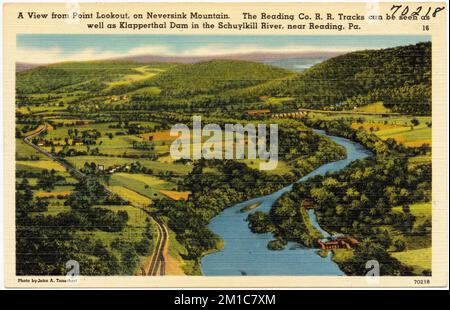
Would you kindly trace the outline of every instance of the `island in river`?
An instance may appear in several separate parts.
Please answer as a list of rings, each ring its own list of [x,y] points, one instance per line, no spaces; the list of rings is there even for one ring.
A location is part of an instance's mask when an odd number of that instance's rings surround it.
[[[268,212],[274,203],[284,194],[292,190],[293,183],[271,194],[239,203],[225,210],[213,219],[209,225],[210,229],[224,240],[224,245],[222,250],[208,255],[202,258],[202,270],[205,275],[345,275],[329,256],[323,258],[316,254],[317,249],[309,248],[290,241],[282,251],[271,251],[266,246],[273,238],[272,233],[256,234],[251,232],[246,221],[248,214],[240,212],[245,206],[259,205],[249,212],[259,211]],[[370,152],[360,144],[341,137],[331,136],[320,130],[315,131],[325,136],[346,148],[347,155],[345,159],[323,165],[297,181],[302,182],[314,176],[338,171],[344,168],[353,161],[370,156]],[[329,234],[319,226],[314,213],[312,209],[308,212],[312,225],[325,236]]]

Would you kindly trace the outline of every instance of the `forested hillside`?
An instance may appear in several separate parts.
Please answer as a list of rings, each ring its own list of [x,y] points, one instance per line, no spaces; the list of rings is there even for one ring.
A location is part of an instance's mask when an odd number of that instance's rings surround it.
[[[218,108],[230,105],[260,104],[267,96],[293,98],[285,105],[286,111],[301,107],[330,110],[346,110],[376,102],[383,102],[385,106],[395,112],[414,114],[431,114],[431,42],[386,49],[358,51],[335,57],[320,63],[300,73],[296,73],[288,70],[255,62],[231,60],[215,60],[192,64],[154,63],[146,64],[122,61],[73,62],[41,67],[17,73],[17,91],[19,95],[43,93],[58,93],[84,91],[99,95],[130,95],[132,103],[136,103],[144,107],[150,105],[170,105]]]
[[[77,84],[81,85],[87,90],[93,90],[102,86],[102,82],[109,76],[113,77],[119,74],[124,74],[131,73],[131,63],[123,62],[79,62],[75,63],[64,63],[43,67],[37,68],[23,72],[17,73],[17,91],[24,94],[35,93],[42,93],[54,91],[67,86],[73,86]]]
[[[186,65],[180,65],[154,78],[151,84],[162,89],[161,95],[168,97],[183,98],[203,94],[213,94],[222,91],[232,89],[238,89],[262,83],[274,79],[286,76],[291,72],[284,69],[253,62],[230,60],[216,60],[196,64]]]
[[[144,66],[136,62],[124,61],[88,61],[86,62],[67,62],[44,66],[16,73],[16,91],[20,94],[32,94],[39,93],[81,91],[90,91],[92,92],[99,91],[107,87],[109,82],[117,80],[126,75],[141,74],[135,69]],[[148,64],[153,68],[166,68],[171,66],[171,64],[159,63]]]
[[[297,106],[312,108],[324,108],[332,110],[337,110],[359,106],[378,101],[383,101],[385,105],[394,111],[407,113],[428,114],[431,110],[431,42],[386,49],[361,51],[350,53],[332,58],[314,66],[309,69],[290,78],[273,82],[265,86],[262,92],[268,95],[277,96],[293,96]]]

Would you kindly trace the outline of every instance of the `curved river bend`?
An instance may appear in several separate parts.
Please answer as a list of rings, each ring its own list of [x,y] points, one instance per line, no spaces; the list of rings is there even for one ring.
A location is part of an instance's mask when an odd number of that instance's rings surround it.
[[[212,220],[208,227],[224,239],[224,248],[220,251],[208,255],[202,258],[201,266],[204,274],[209,276],[214,275],[343,275],[343,273],[332,260],[330,256],[323,258],[316,253],[318,249],[306,248],[296,243],[290,242],[282,251],[272,251],[267,248],[267,243],[274,239],[272,233],[256,234],[251,232],[246,221],[248,214],[257,210],[268,212],[276,200],[285,193],[292,190],[292,184],[269,195],[255,198],[235,205],[226,209],[214,218]],[[325,164],[310,173],[296,182],[302,182],[314,176],[339,171],[355,160],[362,159],[372,154],[360,144],[344,138],[327,135],[323,130],[313,130],[317,133],[327,137],[344,147],[347,152],[347,159]],[[309,215],[314,226],[325,235],[329,234],[318,225],[314,210],[308,210]],[[248,212],[240,212],[241,208],[258,203],[260,206]]]

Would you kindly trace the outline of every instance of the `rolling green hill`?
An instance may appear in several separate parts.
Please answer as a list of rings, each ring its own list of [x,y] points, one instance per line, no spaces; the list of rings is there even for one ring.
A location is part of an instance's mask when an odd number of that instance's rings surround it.
[[[85,62],[67,62],[44,66],[16,73],[16,89],[18,94],[31,94],[57,92],[70,92],[82,90],[85,91],[99,91],[108,87],[109,83],[120,80],[125,76],[144,74],[138,69],[144,66],[140,63],[125,61],[87,61]],[[174,65],[163,63],[153,63],[146,65],[156,69],[165,69]]]
[[[429,114],[431,110],[431,42],[413,45],[377,50],[358,51],[335,57],[320,63],[301,73],[289,78],[268,83],[261,90],[262,94],[283,97],[287,96],[296,97],[295,102],[297,106],[312,108],[322,108],[334,110],[353,108],[381,100],[385,106],[397,112],[424,114]]]
[[[385,107],[395,112],[418,114],[431,114],[431,42],[425,42],[407,46],[376,50],[357,51],[332,58],[322,62],[300,73],[295,73],[288,70],[255,62],[232,60],[214,60],[191,64],[155,63],[146,64],[128,61],[99,61],[62,63],[33,69],[17,73],[17,91],[19,95],[33,94],[66,93],[83,91],[90,95],[129,95],[131,102],[145,106],[149,104],[171,104],[218,108],[232,104],[260,103],[263,97],[288,97],[293,99],[285,103],[285,109],[304,107],[309,108],[331,110],[346,110],[381,101]]]
[[[166,97],[183,98],[190,97],[195,95],[214,94],[223,91],[233,89],[239,89],[263,83],[271,80],[289,75],[291,72],[285,69],[275,67],[253,62],[230,60],[216,60],[199,63],[186,65],[180,65],[159,75],[152,80],[152,84],[162,89],[161,95]]]

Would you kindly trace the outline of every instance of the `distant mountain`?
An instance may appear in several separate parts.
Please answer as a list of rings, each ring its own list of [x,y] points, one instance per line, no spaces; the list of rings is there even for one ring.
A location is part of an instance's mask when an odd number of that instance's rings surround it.
[[[128,57],[117,58],[114,60],[119,60],[134,61],[143,63],[154,62],[170,62],[190,64],[208,61],[211,60],[240,60],[244,61],[267,62],[287,59],[310,58],[320,58],[325,59],[344,54],[344,52],[302,52],[280,53],[258,52],[253,53],[231,54],[214,55],[192,56],[171,56],[149,55],[130,56]]]
[[[170,101],[176,99],[185,100],[195,97],[198,99],[192,101],[200,100],[205,104],[210,101],[214,101],[224,92],[231,90],[236,90],[261,84],[276,79],[286,77],[294,72],[285,69],[256,62],[237,60],[212,60],[190,64],[178,64],[163,72],[149,79],[113,88],[110,92],[114,94],[120,94],[148,87],[157,87],[160,91],[158,97]]]
[[[331,110],[350,109],[376,102],[383,102],[385,106],[396,112],[419,114],[431,114],[431,41],[417,44],[384,49],[351,52],[324,60],[317,54],[308,55],[304,53],[300,59],[296,53],[288,55],[258,53],[233,56],[253,59],[245,60],[216,59],[222,56],[214,56],[214,60],[196,57],[172,57],[152,56],[130,57],[117,60],[61,63],[32,69],[17,73],[17,93],[21,94],[59,92],[68,92],[80,90],[111,95],[130,94],[134,103],[141,105],[154,104],[172,104],[214,108],[239,104],[257,104],[269,97],[290,97],[283,103],[287,109],[295,109],[301,107]]]
[[[265,95],[280,97],[288,96],[294,98],[294,106],[334,110],[344,108],[348,109],[382,100],[383,104],[397,112],[420,114],[429,114],[431,110],[431,42],[424,42],[419,44],[383,49],[352,52],[323,61],[302,72],[287,78],[269,82],[260,86],[258,96]]]
[[[105,94],[123,94],[146,88],[158,89],[158,94],[152,96],[168,101],[175,99],[187,100],[196,96],[209,96],[212,100],[216,96],[225,91],[253,86],[275,79],[285,77],[294,73],[285,69],[255,62],[236,60],[214,60],[191,64],[179,64],[164,62],[148,62],[144,64],[128,60],[109,60],[107,61],[72,62],[61,63],[40,67],[16,73],[16,90],[18,94],[27,94],[36,93],[84,91],[97,92],[101,91]],[[140,73],[144,78],[122,80],[126,76],[137,77]],[[110,86],[111,81],[125,81]],[[143,73],[142,68],[146,68]]]
[[[257,52],[255,53],[229,54],[215,55],[185,56],[144,55],[128,56],[97,61],[122,61],[144,63],[165,62],[172,63],[191,64],[213,60],[237,60],[261,62],[272,64],[270,63],[286,60],[286,61],[298,59],[319,59],[323,60],[343,54],[345,52],[302,52],[280,53],[273,53]],[[46,66],[50,64],[39,64],[16,62],[16,72],[20,72],[42,66]],[[290,68],[286,67],[286,68],[296,70],[298,68]],[[285,67],[282,64],[281,67]]]
[[[44,66],[46,65],[44,64],[39,64],[25,63],[17,62],[16,65],[16,72],[20,72],[32,69],[37,67]]]

